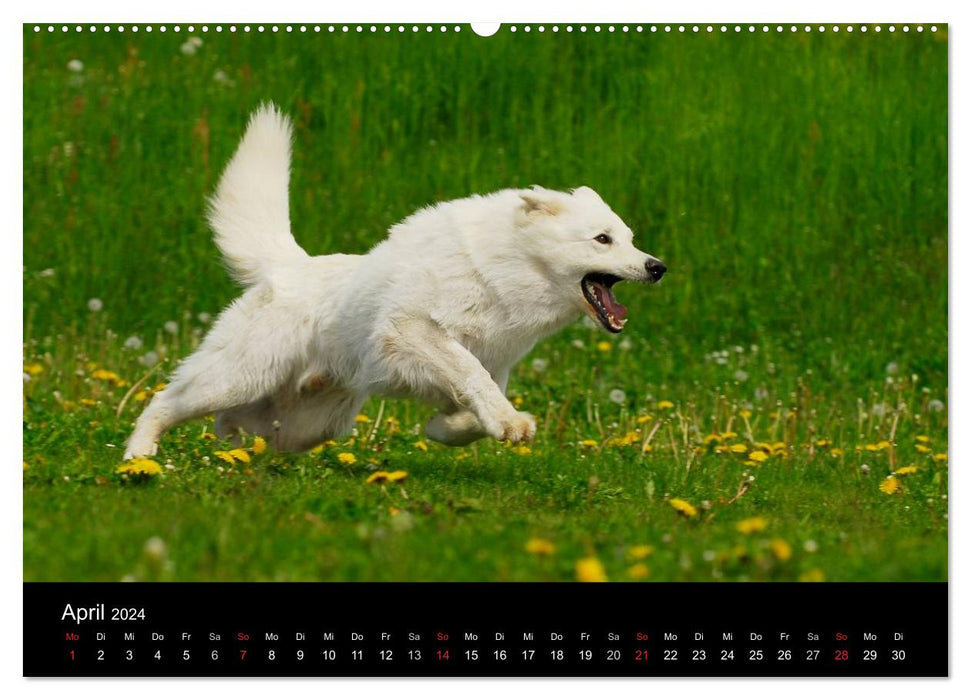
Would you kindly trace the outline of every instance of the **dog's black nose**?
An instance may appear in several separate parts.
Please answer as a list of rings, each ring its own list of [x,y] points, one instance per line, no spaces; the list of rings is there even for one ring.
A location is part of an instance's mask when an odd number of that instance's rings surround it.
[[[659,260],[652,258],[647,261],[645,265],[649,280],[655,282],[659,281],[667,270],[667,267]]]

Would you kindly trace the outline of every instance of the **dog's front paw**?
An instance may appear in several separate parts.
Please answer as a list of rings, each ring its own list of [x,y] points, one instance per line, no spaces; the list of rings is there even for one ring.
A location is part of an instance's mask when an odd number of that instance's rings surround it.
[[[145,444],[140,444],[133,441],[128,446],[122,459],[126,461],[138,457],[154,457],[157,453],[158,445],[155,441]]]
[[[509,441],[513,443],[530,441],[535,437],[536,431],[536,422],[534,418],[531,414],[524,412],[515,412],[511,417],[500,422],[500,434],[497,436],[500,441]]]

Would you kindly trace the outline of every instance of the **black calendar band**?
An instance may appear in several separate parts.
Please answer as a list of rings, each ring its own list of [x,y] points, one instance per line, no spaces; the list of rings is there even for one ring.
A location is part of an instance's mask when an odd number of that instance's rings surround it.
[[[761,677],[948,676],[948,592],[947,583],[703,584],[675,583],[596,584],[467,583],[25,583],[24,588],[24,676],[290,676],[323,677],[380,676],[672,676]]]

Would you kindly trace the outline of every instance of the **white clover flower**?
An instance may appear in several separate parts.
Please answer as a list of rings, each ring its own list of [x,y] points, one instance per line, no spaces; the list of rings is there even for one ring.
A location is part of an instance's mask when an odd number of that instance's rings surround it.
[[[203,44],[203,40],[197,36],[193,36],[188,39],[187,43],[191,43],[193,45],[197,48],[201,47]]]
[[[103,308],[103,303],[100,299],[96,298],[91,298],[87,303],[89,310],[93,312],[100,312]]]
[[[177,322],[173,321],[167,321],[164,325],[165,331],[171,334],[177,334],[178,330],[178,326]]]
[[[749,375],[743,370],[739,369],[734,373],[734,377],[736,381],[743,382],[747,380]]]
[[[871,469],[869,465],[864,463],[865,464],[860,465],[859,469],[862,474],[867,475],[870,473]]]
[[[618,344],[619,349],[625,351],[630,350],[633,346],[632,342],[629,337],[624,337]]]
[[[167,558],[168,554],[168,549],[166,543],[159,537],[153,537],[146,541],[143,550],[146,557],[151,560],[156,561],[161,561]]]
[[[136,350],[140,349],[143,345],[143,341],[139,337],[135,336],[131,336],[125,340],[124,345],[126,349]]]
[[[716,364],[721,365],[726,365],[728,362],[727,358],[723,356],[719,355],[719,356],[715,358],[715,360]]]
[[[211,321],[211,315],[207,312],[200,312],[197,317],[197,318],[200,323],[207,324]]]
[[[582,350],[585,348],[583,341],[580,339],[574,339],[571,344],[576,348]]]
[[[158,353],[153,350],[150,350],[139,358],[139,363],[146,367],[151,367],[158,363],[159,358]]]
[[[937,399],[933,399],[928,402],[928,409],[932,412],[938,413],[943,411],[944,407],[943,402]]]
[[[182,54],[188,56],[193,55],[197,52],[197,47],[194,43],[190,41],[186,41],[180,46],[180,50]]]
[[[544,373],[548,367],[548,360],[541,358],[534,358],[531,363],[532,369],[538,373]]]
[[[67,66],[68,70],[74,73],[79,73],[83,71],[84,67],[83,63],[77,59],[73,59],[68,62]]]
[[[40,278],[50,278],[55,276],[55,270],[52,268],[48,268],[37,273]]]
[[[626,395],[624,391],[620,389],[615,389],[610,392],[608,396],[609,400],[617,404],[621,404],[625,403],[626,399]]]

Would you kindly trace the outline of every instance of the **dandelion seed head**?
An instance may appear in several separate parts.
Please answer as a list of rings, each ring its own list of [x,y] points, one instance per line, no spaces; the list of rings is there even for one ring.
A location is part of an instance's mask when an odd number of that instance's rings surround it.
[[[96,298],[92,298],[88,300],[87,305],[91,312],[100,312],[103,308],[103,303],[101,299]]]
[[[548,367],[548,360],[541,358],[534,358],[531,363],[532,369],[538,373],[544,373]]]
[[[891,362],[886,365],[885,371],[889,375],[896,375],[899,371],[899,366],[897,362]]]
[[[928,402],[928,410],[935,413],[939,413],[943,411],[944,405],[942,401],[938,399],[933,399]]]
[[[764,387],[757,387],[754,393],[754,397],[756,401],[761,401],[765,400],[768,396],[768,390]]]
[[[872,407],[871,411],[873,415],[879,418],[883,417],[886,413],[888,408],[886,403],[880,403],[876,404]]]
[[[818,551],[818,545],[815,540],[810,539],[805,541],[803,547],[806,552],[812,553]]]
[[[178,330],[178,326],[177,322],[169,320],[163,326],[165,331],[171,334],[177,334]]]
[[[84,68],[83,62],[78,59],[71,59],[67,64],[67,68],[70,72],[77,73],[81,73]]]
[[[734,377],[736,381],[743,382],[747,380],[749,375],[743,370],[739,369],[734,373]]]
[[[143,548],[145,556],[151,560],[160,561],[167,559],[168,555],[168,548],[165,542],[161,538],[156,536],[147,540]]]
[[[126,339],[123,345],[127,349],[136,350],[140,349],[143,345],[143,341],[139,337],[135,336],[131,336]]]
[[[628,351],[634,346],[630,338],[624,337],[618,344],[619,349],[623,351]]]
[[[624,391],[620,389],[615,389],[610,392],[608,396],[609,400],[617,404],[624,404],[626,400],[626,395]]]
[[[207,312],[200,312],[197,317],[197,318],[200,323],[207,324],[211,321],[211,315]]]
[[[139,358],[139,362],[142,366],[149,367],[153,366],[159,362],[159,356],[157,352],[153,350],[150,350]]]
[[[869,465],[864,463],[860,465],[859,470],[862,474],[867,475],[870,473],[871,469]]]

